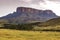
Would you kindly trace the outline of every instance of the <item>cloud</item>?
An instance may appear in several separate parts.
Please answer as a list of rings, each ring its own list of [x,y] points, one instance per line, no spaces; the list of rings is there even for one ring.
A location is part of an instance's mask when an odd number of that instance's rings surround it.
[[[12,8],[13,4],[15,6],[26,6],[37,5],[41,5],[39,4],[45,1],[43,0],[0,0],[0,5],[3,6],[11,6]]]
[[[45,3],[45,1],[49,1],[56,2],[60,2],[60,0],[0,0],[0,5],[3,6],[14,6],[12,5],[17,6],[27,6],[36,5],[40,5],[41,3]]]
[[[32,2],[30,3],[35,4],[39,4],[40,2],[44,2],[44,0],[32,0]]]
[[[56,2],[60,2],[60,0],[48,0],[51,1]]]
[[[26,4],[39,4],[40,2],[44,2],[44,0],[25,0],[27,1],[23,0],[18,0],[21,2],[19,3]]]
[[[51,9],[55,11],[56,11],[57,14],[59,10],[60,11],[60,0],[0,0],[0,15],[7,14],[16,10],[17,7],[22,7],[20,6],[25,7],[29,7],[39,9]],[[57,10],[58,10],[58,11],[57,12]],[[59,13],[60,13],[60,12],[59,12]]]

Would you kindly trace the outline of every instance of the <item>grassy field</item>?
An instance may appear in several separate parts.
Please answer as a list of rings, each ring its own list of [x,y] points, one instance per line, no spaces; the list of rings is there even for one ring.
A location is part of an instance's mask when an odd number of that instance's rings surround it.
[[[4,29],[0,29],[0,40],[60,40],[60,32],[50,32],[38,31],[24,31],[14,30]]]

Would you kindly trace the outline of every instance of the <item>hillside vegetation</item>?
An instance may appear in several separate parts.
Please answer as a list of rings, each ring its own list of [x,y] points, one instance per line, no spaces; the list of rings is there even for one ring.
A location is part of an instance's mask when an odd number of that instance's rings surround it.
[[[28,30],[41,31],[60,31],[60,18],[55,18],[50,20],[49,20],[45,22],[34,22],[23,24],[18,24],[12,23],[12,24],[5,22],[2,20],[0,23],[0,28],[8,29],[12,29],[21,30]]]

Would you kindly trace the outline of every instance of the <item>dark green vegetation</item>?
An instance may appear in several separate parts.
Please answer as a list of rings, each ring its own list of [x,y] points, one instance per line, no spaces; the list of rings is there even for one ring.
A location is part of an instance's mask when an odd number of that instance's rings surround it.
[[[11,29],[23,30],[32,30],[32,28],[33,28],[31,24],[4,24],[4,28]]]

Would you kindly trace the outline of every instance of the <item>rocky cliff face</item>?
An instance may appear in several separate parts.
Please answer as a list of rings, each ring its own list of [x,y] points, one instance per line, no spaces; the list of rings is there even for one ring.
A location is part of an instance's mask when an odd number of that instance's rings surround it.
[[[34,22],[38,21],[43,22],[48,20],[51,19],[58,17],[59,16],[55,15],[55,13],[53,11],[49,10],[40,10],[31,8],[23,7],[19,7],[15,10],[17,11],[11,14],[8,14],[8,15],[0,18],[1,19],[5,19],[9,21],[11,23],[23,23],[30,22]]]

